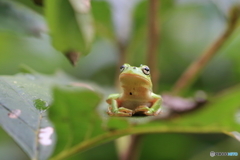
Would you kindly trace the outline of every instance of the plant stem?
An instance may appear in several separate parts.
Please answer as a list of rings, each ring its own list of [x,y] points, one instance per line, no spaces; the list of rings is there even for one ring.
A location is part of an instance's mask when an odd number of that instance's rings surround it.
[[[122,155],[121,160],[138,160],[139,154],[140,145],[141,141],[141,135],[131,135],[131,142],[130,142],[128,147],[124,155]]]
[[[131,128],[120,130],[119,130],[112,132],[108,132],[90,139],[90,140],[82,142],[77,145],[72,147],[69,149],[65,150],[59,154],[54,157],[53,157],[49,160],[59,160],[64,159],[75,154],[86,150],[92,148],[105,142],[108,142],[119,137],[130,134],[140,134],[159,133],[170,133],[168,132],[177,133],[208,133],[206,134],[213,133],[221,133],[223,129],[218,127],[211,127],[207,126],[204,128],[197,126],[191,126],[187,127],[177,126],[172,128],[164,127],[148,126],[149,127],[135,128]]]
[[[172,92],[174,94],[178,94],[184,90],[186,90],[192,84],[199,74],[203,69],[206,65],[212,58],[226,41],[230,36],[233,32],[236,26],[238,17],[239,17],[239,9],[238,7],[234,7],[231,11],[229,22],[227,27],[225,31],[209,48],[203,52],[199,58],[188,67],[184,73],[183,73],[174,86]]]
[[[152,81],[154,88],[155,93],[158,89],[159,72],[157,65],[158,63],[158,57],[157,57],[159,41],[159,20],[158,13],[160,0],[149,0],[149,6],[148,13],[149,11],[148,18],[149,22],[148,27],[148,48],[147,61],[147,65],[150,67],[151,71]]]
[[[115,74],[115,85],[118,90],[119,88],[119,67],[125,63],[126,61],[126,52],[127,46],[119,42],[116,44],[118,45],[119,59],[118,64],[116,66],[116,72],[114,72],[118,74]]]
[[[158,59],[157,55],[158,51],[159,33],[159,25],[158,9],[160,1],[161,0],[149,0],[148,15],[148,45],[147,60],[147,64],[151,70],[151,77],[154,88],[153,89],[156,93],[158,89],[159,72],[158,67]],[[131,135],[131,140],[128,145],[130,146],[126,149],[126,151],[124,155],[123,154],[121,160],[135,160],[138,158],[139,154],[141,137],[140,135]]]

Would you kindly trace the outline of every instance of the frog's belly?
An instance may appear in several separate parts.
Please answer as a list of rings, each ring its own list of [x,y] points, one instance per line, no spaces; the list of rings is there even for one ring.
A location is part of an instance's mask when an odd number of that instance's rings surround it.
[[[128,108],[129,109],[133,110],[142,105],[144,105],[149,107],[153,104],[151,102],[139,101],[131,101],[127,100],[129,101],[123,101],[120,107]]]

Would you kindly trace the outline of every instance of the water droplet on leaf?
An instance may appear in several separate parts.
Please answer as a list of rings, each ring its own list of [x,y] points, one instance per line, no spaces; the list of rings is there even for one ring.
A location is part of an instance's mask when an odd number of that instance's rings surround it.
[[[36,108],[37,109],[40,111],[43,111],[47,109],[48,107],[48,103],[47,102],[42,100],[43,99],[35,99],[34,101],[34,105]]]

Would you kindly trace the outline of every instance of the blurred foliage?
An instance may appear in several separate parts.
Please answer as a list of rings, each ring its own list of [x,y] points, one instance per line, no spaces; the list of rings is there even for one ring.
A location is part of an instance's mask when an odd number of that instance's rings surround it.
[[[41,73],[49,75],[47,79],[58,70],[63,70],[76,79],[72,79],[65,75],[60,77],[54,76],[54,83],[66,80],[69,84],[63,84],[69,86],[78,79],[82,81],[73,85],[88,88],[98,88],[88,82],[92,82],[103,88],[97,91],[75,90],[55,89],[53,94],[56,98],[50,111],[50,117],[55,123],[60,139],[70,132],[78,133],[79,137],[72,139],[58,141],[56,153],[60,152],[61,148],[69,149],[75,144],[84,146],[87,141],[104,133],[109,134],[108,138],[86,147],[86,151],[68,158],[72,160],[77,159],[117,159],[117,153],[113,142],[103,143],[125,134],[136,133],[144,133],[141,145],[140,159],[208,159],[210,151],[235,151],[240,153],[240,143],[231,137],[219,133],[223,131],[239,131],[239,115],[235,114],[238,110],[239,104],[239,87],[234,88],[223,94],[214,96],[219,92],[239,83],[240,73],[240,56],[239,52],[240,34],[239,26],[213,59],[207,66],[189,91],[188,96],[198,90],[204,90],[210,97],[210,103],[198,111],[169,120],[148,123],[133,127],[132,124],[140,121],[145,123],[145,120],[133,119],[129,122],[122,119],[108,119],[104,113],[107,105],[103,102],[98,109],[98,114],[93,108],[100,99],[97,95],[101,94],[105,97],[114,90],[113,84],[116,73],[115,67],[119,57],[118,52],[118,44],[112,20],[112,7],[108,1],[98,0],[91,0],[91,15],[93,19],[92,25],[95,29],[95,38],[88,56],[81,56],[76,67],[72,67],[66,58],[57,49],[64,52],[71,50],[87,53],[86,44],[75,16],[76,10],[69,5],[61,5],[62,12],[48,8],[46,15],[45,8],[35,5],[33,1],[27,0],[0,0],[0,75],[7,75],[17,74],[22,65],[26,65]],[[179,0],[161,0],[159,15],[160,23],[161,39],[159,45],[158,66],[160,70],[159,91],[169,91],[173,85],[189,64],[193,61],[210,45],[216,40],[226,27],[227,21],[226,8],[222,11],[222,7],[234,5],[229,0],[227,6],[220,1],[199,1],[189,0],[184,2]],[[148,4],[147,0],[142,0],[133,8],[132,15],[133,27],[126,50],[127,54],[127,63],[137,65],[145,63],[147,46]],[[18,159],[27,159],[25,154],[4,131],[0,129],[0,159],[8,160],[18,157]],[[98,117],[96,132],[86,133],[80,133],[76,126],[89,127],[88,123]],[[206,129],[205,133],[214,132],[219,134],[192,134],[166,133],[156,134],[156,132],[167,132],[160,129],[167,129],[173,132],[197,132],[201,129]],[[69,21],[74,22],[75,30],[68,29]],[[53,3],[57,4],[57,1],[47,0],[46,5],[53,4],[49,7],[54,7]],[[54,34],[65,40],[60,43],[56,41]],[[146,134],[152,128],[156,128],[155,134]],[[43,80],[35,84],[41,86],[43,82],[49,83],[49,80]],[[58,17],[64,15],[65,11],[70,14],[63,19]],[[73,130],[61,129],[70,126]],[[114,136],[114,131],[123,132]],[[129,127],[134,131],[123,131]],[[10,76],[10,79],[16,79],[18,76]],[[78,34],[68,34],[69,32],[73,33],[77,30]],[[57,48],[51,44],[59,43]],[[88,99],[95,97],[96,102]],[[57,18],[59,23],[53,23]],[[90,108],[83,108],[89,104]],[[71,119],[75,122],[68,123]],[[82,83],[83,79],[88,83]],[[81,117],[80,113],[85,113]],[[102,144],[91,149],[98,144]],[[67,107],[74,106],[74,108]]]
[[[79,52],[85,55],[89,52],[90,45],[92,41],[93,37],[93,32],[94,34],[92,23],[92,18],[89,12],[91,6],[83,3],[86,1],[80,0],[78,6],[75,0],[66,1],[64,0],[61,1],[57,0],[47,0],[44,2],[45,8],[45,14],[48,21],[48,24],[50,31],[52,37],[53,45],[56,49],[64,53],[69,52]],[[84,5],[83,7],[80,5]]]

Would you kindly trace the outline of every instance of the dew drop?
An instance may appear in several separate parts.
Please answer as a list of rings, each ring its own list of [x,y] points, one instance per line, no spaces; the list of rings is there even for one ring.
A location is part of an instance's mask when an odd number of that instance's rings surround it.
[[[48,103],[45,101],[41,99],[35,99],[34,101],[34,105],[36,108],[37,109],[40,111],[43,111],[47,109],[48,107]]]

